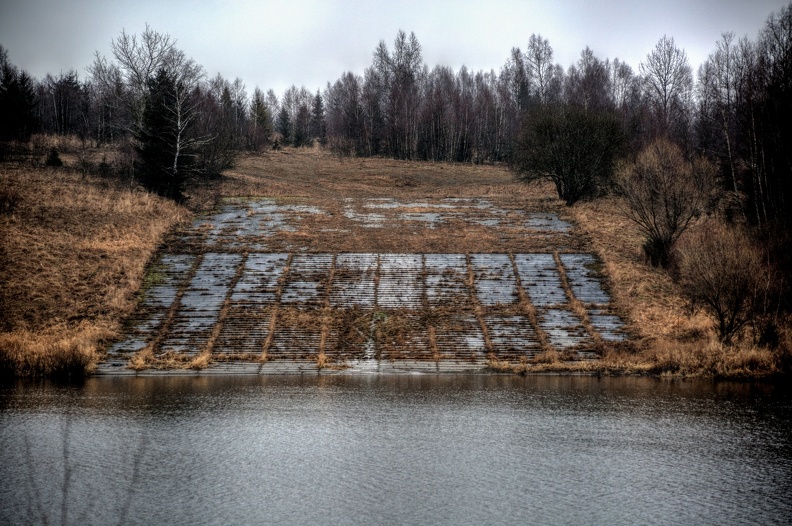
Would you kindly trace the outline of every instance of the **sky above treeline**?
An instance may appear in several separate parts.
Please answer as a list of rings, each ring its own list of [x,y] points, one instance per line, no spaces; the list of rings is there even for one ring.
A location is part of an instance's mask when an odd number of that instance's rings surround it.
[[[271,88],[280,96],[289,85],[304,86],[313,92],[338,79],[346,71],[362,74],[379,42],[384,39],[390,50],[397,31],[414,32],[422,48],[424,62],[431,68],[437,65],[499,72],[514,46],[524,50],[531,34],[537,33],[548,39],[555,52],[554,61],[566,68],[578,60],[581,51],[588,45],[600,59],[618,58],[636,69],[663,35],[671,36],[687,54],[694,72],[713,50],[722,33],[728,31],[755,40],[769,15],[789,4],[789,0],[528,0],[517,1],[303,0],[296,2],[261,0],[1,0],[0,5],[0,44],[8,50],[10,61],[37,78],[75,69],[83,80],[96,52],[111,58],[110,42],[123,30],[138,35],[148,26],[177,40],[178,47],[206,69],[208,77],[219,73],[229,80],[240,77],[250,93],[256,85],[264,91]]]

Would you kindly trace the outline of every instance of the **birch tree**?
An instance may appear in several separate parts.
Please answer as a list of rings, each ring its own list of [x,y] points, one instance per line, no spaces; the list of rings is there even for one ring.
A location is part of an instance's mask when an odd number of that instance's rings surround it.
[[[672,37],[663,36],[652,51],[647,55],[646,60],[640,64],[640,71],[644,79],[645,87],[645,95],[651,104],[657,135],[671,135],[676,140],[682,139],[686,135],[693,90],[693,75],[685,51],[677,47]]]

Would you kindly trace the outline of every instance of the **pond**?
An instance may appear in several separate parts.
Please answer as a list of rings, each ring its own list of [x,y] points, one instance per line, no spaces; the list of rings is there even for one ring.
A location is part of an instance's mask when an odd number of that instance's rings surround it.
[[[788,523],[792,513],[792,398],[789,387],[768,383],[725,383],[569,376],[425,375],[358,375],[331,376],[99,377],[72,386],[45,382],[18,382],[0,387],[0,524],[430,524],[685,524]]]

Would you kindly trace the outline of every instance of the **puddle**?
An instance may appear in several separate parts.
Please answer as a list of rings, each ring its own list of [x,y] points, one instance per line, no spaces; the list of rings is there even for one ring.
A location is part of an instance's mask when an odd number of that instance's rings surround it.
[[[560,219],[556,213],[530,213],[524,224],[528,229],[542,232],[563,233],[567,233],[571,230],[572,224]]]
[[[322,229],[327,232],[341,232],[349,230],[348,226],[377,229],[386,227],[393,222],[407,222],[433,229],[448,225],[450,221],[463,222],[476,227],[512,230],[516,227],[523,227],[538,234],[567,234],[572,226],[554,213],[527,213],[521,210],[496,207],[489,200],[472,198],[446,198],[439,200],[411,201],[402,202],[392,198],[372,198],[360,199],[344,198],[342,209],[342,217],[353,225]],[[212,215],[196,219],[190,232],[186,233],[185,240],[214,247],[223,246],[239,251],[266,251],[267,247],[264,241],[280,233],[298,232],[304,219],[311,216],[330,215],[328,211],[316,206],[294,203],[280,203],[272,199],[263,198],[252,200],[231,199],[223,201],[218,212]],[[294,250],[299,251],[302,247],[297,246]]]
[[[366,228],[382,228],[385,224],[386,218],[384,214],[368,213],[359,213],[355,210],[354,205],[347,202],[344,206],[343,216],[346,218],[360,224]]]
[[[411,221],[427,223],[430,228],[434,228],[443,221],[443,217],[440,213],[404,213],[399,216],[399,219],[406,221]]]

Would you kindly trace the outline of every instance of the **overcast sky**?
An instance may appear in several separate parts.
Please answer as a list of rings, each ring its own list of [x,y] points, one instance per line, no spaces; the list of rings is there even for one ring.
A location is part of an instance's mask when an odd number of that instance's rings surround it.
[[[663,35],[670,35],[687,53],[694,71],[713,49],[722,32],[731,31],[754,40],[769,15],[788,4],[788,0],[535,0],[510,1],[314,0],[285,1],[255,0],[0,0],[0,44],[8,50],[11,61],[37,78],[75,68],[83,79],[96,51],[110,57],[110,42],[123,30],[140,34],[147,23],[156,31],[169,34],[178,41],[178,47],[206,69],[208,76],[220,73],[229,80],[240,77],[251,93],[254,87],[273,89],[280,96],[289,85],[305,86],[312,91],[338,79],[345,70],[363,74],[379,41],[384,39],[390,50],[398,29],[415,33],[422,47],[424,62],[430,67],[445,65],[457,70],[463,65],[472,70],[501,70],[513,46],[524,50],[532,32],[548,38],[555,52],[555,61],[568,68],[587,44],[599,58],[620,58],[636,68]]]

